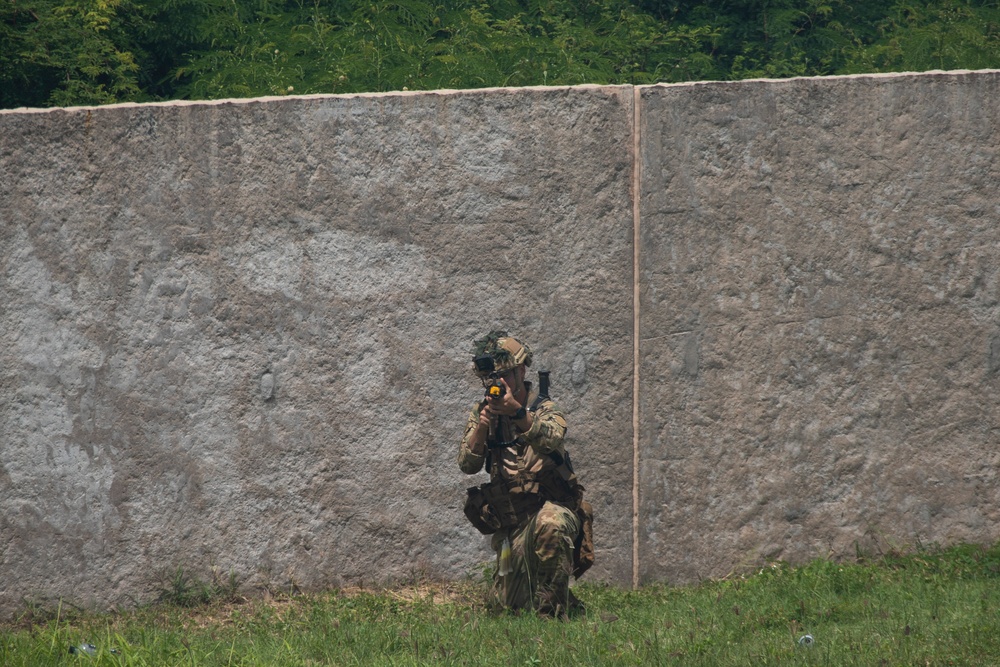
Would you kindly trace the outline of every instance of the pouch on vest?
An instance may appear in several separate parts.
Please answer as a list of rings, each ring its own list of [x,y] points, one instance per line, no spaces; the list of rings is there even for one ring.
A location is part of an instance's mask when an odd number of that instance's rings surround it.
[[[501,528],[513,528],[520,525],[541,508],[545,500],[539,493],[525,492],[524,483],[516,480],[498,480],[481,486],[487,505],[487,513],[496,520]]]
[[[500,526],[499,522],[493,517],[487,502],[482,486],[472,487],[467,489],[467,497],[463,511],[466,516],[475,528],[485,535],[490,535],[496,532]]]

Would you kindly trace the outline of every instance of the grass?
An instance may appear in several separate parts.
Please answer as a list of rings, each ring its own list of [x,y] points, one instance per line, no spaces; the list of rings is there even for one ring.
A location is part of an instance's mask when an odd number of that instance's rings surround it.
[[[212,666],[445,665],[1000,665],[1000,547],[962,546],[839,563],[819,560],[799,568],[776,562],[756,573],[687,587],[651,585],[636,591],[584,583],[574,589],[587,606],[586,616],[565,622],[490,611],[483,580],[446,585],[422,584],[378,591],[333,591],[326,594],[259,598],[234,602],[231,594],[192,606],[187,596],[125,612],[103,614],[31,609],[15,622],[0,627],[0,665]],[[69,654],[69,646],[95,645],[95,655]],[[801,646],[798,640],[807,633],[815,639],[811,646]],[[190,585],[177,574],[175,592]]]

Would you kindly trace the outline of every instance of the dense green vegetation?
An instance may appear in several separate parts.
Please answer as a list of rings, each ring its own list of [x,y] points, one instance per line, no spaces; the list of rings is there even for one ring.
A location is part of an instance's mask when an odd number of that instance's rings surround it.
[[[841,563],[819,560],[799,568],[776,562],[757,573],[688,587],[651,586],[635,591],[595,585],[580,585],[576,591],[587,606],[587,614],[562,622],[490,610],[484,579],[446,586],[421,584],[381,591],[335,591],[322,595],[291,595],[273,591],[271,596],[240,600],[229,583],[204,588],[178,574],[164,589],[163,603],[125,612],[103,615],[85,614],[68,607],[30,607],[17,623],[0,626],[0,663],[8,667],[79,664],[112,666],[391,665],[869,665],[988,665],[1000,663],[1000,547],[964,546]],[[94,652],[70,655],[70,646]]]
[[[975,0],[629,0],[119,0],[0,0],[0,108],[289,94],[596,83],[646,83],[871,72],[1000,67],[1000,3]]]

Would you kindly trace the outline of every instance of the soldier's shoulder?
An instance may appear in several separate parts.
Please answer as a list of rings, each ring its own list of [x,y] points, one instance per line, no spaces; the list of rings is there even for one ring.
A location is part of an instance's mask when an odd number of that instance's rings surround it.
[[[545,399],[536,406],[535,413],[541,417],[552,419],[565,426],[567,425],[566,419],[564,414],[557,404],[552,399]]]

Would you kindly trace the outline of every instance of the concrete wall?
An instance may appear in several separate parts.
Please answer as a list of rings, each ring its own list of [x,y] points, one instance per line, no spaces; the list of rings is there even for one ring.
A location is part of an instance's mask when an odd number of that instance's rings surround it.
[[[459,511],[465,487],[483,480],[462,475],[453,461],[465,415],[480,389],[468,370],[470,341],[496,325],[520,333],[553,375],[553,393],[571,418],[570,449],[597,512],[595,579],[622,583],[719,575],[773,556],[792,559],[854,553],[855,541],[994,540],[1000,527],[995,474],[1000,425],[994,400],[1000,379],[1000,315],[997,72],[647,87],[586,87],[301,98],[0,113],[0,606],[9,613],[27,597],[101,606],[149,598],[172,569],[237,571],[248,586],[326,586],[397,579],[421,571],[458,578],[490,555]]]
[[[720,575],[767,557],[792,560],[933,541],[994,541],[1000,528],[1000,410],[1000,77],[995,72],[795,80],[648,88],[641,91],[642,183],[641,207],[640,521],[639,564],[642,580]]]
[[[468,410],[483,390],[471,373],[470,342],[492,326],[523,332],[553,376],[553,392],[572,416],[574,447],[602,516],[600,577],[621,580],[630,572],[632,250],[630,89],[581,88],[114,107],[0,114],[0,230],[0,378],[2,601],[9,608],[25,596],[67,595],[84,604],[146,599],[156,591],[156,575],[182,565],[194,572],[234,569],[251,586],[269,584],[307,588],[406,577],[419,570],[458,578],[487,558],[485,543],[460,514],[465,487],[483,481],[460,474],[454,459]]]

